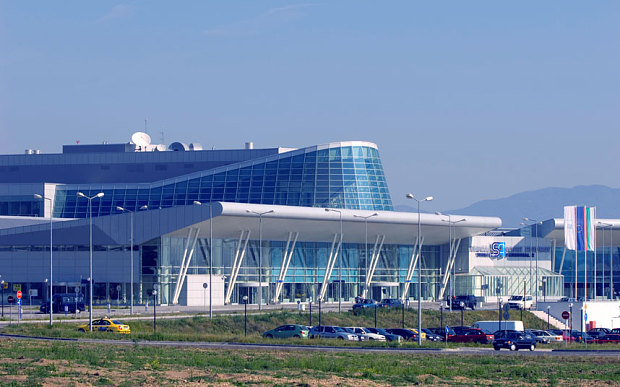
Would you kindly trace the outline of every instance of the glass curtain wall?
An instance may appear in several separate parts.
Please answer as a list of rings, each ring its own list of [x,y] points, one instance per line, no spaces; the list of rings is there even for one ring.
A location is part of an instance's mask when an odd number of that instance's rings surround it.
[[[305,301],[311,297],[316,300],[323,282],[331,248],[331,243],[319,242],[298,242],[295,246],[278,301],[285,302]],[[342,262],[337,258],[327,286],[326,301],[337,301],[341,280],[343,301],[353,301],[355,297],[361,295],[366,278],[365,244],[353,244],[345,243],[342,247]],[[387,295],[400,298],[412,251],[412,246],[385,245],[379,255],[374,276],[371,284],[392,284]],[[160,244],[161,255],[157,279],[163,289],[168,289],[168,294],[162,296],[161,303],[171,299],[178,276],[187,239],[182,237],[162,237]],[[269,283],[262,290],[263,303],[271,303],[275,295],[275,287],[279,277],[287,241],[263,241],[261,262],[263,283]],[[258,266],[259,254],[258,241],[252,239],[248,244],[231,299],[232,304],[237,302],[240,296],[248,294],[257,304],[259,275]],[[424,246],[422,256],[422,298],[432,300],[438,296],[440,283],[439,254],[439,246]],[[227,287],[235,253],[238,245],[238,239],[213,239],[213,275],[226,277],[225,282]],[[187,274],[209,274],[209,239],[199,238]],[[408,299],[417,299],[417,288],[418,276],[415,271],[408,294]],[[153,287],[145,283],[145,288]]]

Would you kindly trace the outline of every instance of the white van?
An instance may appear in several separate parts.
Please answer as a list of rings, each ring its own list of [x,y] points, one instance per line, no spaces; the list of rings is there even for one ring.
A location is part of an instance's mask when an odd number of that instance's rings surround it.
[[[472,328],[477,328],[488,334],[493,334],[495,331],[500,330],[499,322],[497,320],[493,321],[479,321],[472,324]],[[523,321],[508,321],[502,320],[501,323],[501,330],[507,330],[524,331]]]

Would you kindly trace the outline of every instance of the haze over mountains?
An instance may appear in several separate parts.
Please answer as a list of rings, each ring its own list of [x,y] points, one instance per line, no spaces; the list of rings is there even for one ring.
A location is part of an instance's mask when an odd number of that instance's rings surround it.
[[[597,206],[597,218],[620,218],[620,188],[613,188],[601,185],[593,185],[585,186],[581,185],[571,188],[564,188],[552,187],[518,193],[505,198],[479,201],[465,208],[441,211],[447,214],[453,214],[487,216],[496,216],[502,219],[503,227],[518,227],[524,217],[540,220],[544,220],[555,217],[563,217],[563,207],[567,205]],[[395,211],[403,211],[416,212],[416,207],[400,205],[395,207]]]

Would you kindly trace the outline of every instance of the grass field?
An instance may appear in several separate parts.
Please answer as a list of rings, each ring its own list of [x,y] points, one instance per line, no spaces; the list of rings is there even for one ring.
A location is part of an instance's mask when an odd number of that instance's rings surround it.
[[[41,342],[10,339],[0,339],[0,384],[7,386],[49,385],[54,386],[79,385],[210,385],[219,384],[243,386],[256,385],[291,386],[308,386],[443,385],[620,385],[620,371],[618,358],[591,357],[523,356],[419,354],[383,354],[293,352],[257,350],[217,350],[157,347],[100,345],[62,342]]]
[[[132,332],[131,338],[149,340],[214,341],[232,341],[247,340],[243,337],[244,329],[244,315],[241,313],[233,315],[215,315],[213,321],[206,317],[196,317],[181,319],[157,319],[157,336],[153,336],[153,320],[129,320]],[[248,341],[255,341],[265,331],[282,324],[293,323],[310,325],[309,311],[302,312],[283,310],[259,314],[255,313],[249,314],[247,319]],[[77,323],[70,320],[64,320],[55,323],[51,329],[47,324],[14,324],[6,328],[2,332],[55,337],[81,337],[85,335],[76,331]],[[345,312],[340,314],[335,312],[322,313],[321,320],[322,325],[355,326],[374,326],[374,310],[365,310],[359,313]],[[443,312],[443,320],[439,311],[423,311],[423,327],[438,327],[448,325],[454,326],[461,325],[461,312]],[[387,328],[402,327],[402,310],[397,309],[377,309],[377,326]],[[463,324],[469,325],[476,321],[497,319],[497,311],[466,311],[463,315]],[[547,324],[529,313],[524,313],[524,325],[529,328],[545,328]],[[405,312],[405,327],[417,328],[417,311],[408,308]],[[318,312],[313,310],[312,325],[318,325]],[[512,311],[512,319],[516,320],[520,318],[520,312]]]

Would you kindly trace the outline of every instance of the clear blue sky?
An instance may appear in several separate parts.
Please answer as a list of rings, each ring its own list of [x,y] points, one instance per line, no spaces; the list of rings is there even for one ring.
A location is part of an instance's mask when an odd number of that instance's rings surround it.
[[[27,147],[58,154],[62,144],[128,141],[132,132],[143,129],[145,117],[155,143],[164,131],[165,141],[201,142],[205,147],[227,148],[243,146],[244,141],[254,141],[257,147],[285,146],[298,147],[343,140],[366,140],[378,143],[395,205],[406,204],[405,193],[436,197],[429,210],[462,207],[477,201],[550,186],[568,187],[581,184],[602,184],[618,188],[618,149],[620,145],[620,2],[616,1],[322,1],[300,2],[268,1],[127,1],[0,1],[0,153],[22,153]]]

